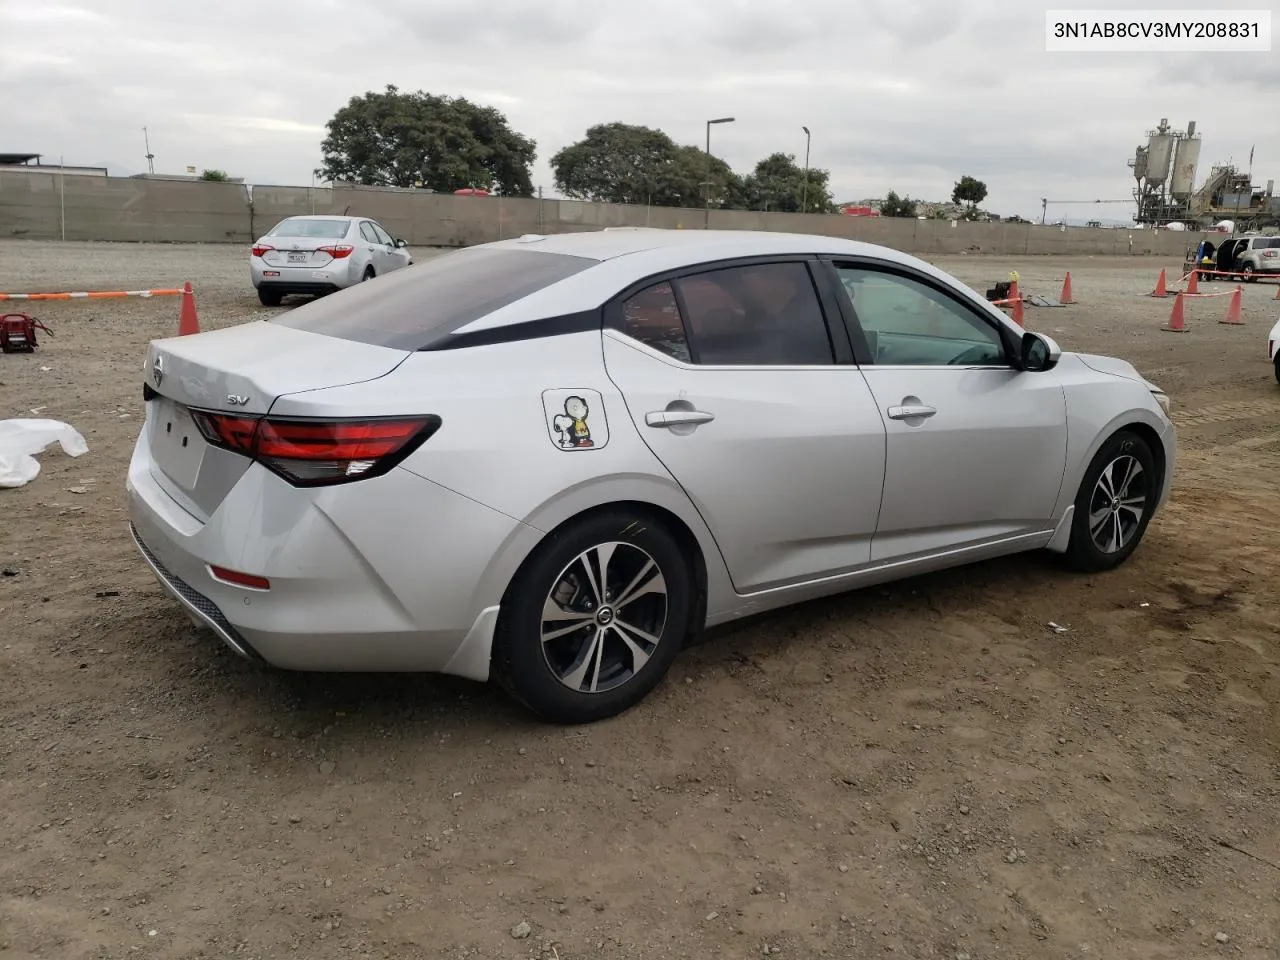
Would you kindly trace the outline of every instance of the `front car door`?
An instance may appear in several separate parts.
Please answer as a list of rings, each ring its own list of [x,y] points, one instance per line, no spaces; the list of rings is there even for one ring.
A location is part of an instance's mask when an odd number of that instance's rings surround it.
[[[716,539],[737,592],[743,595],[851,571],[867,564],[879,510],[884,467],[885,429],[865,380],[856,365],[833,292],[814,285],[815,259],[799,257],[745,262],[652,278],[630,289],[606,307],[604,354],[608,374],[620,389],[640,436],[692,500]]]
[[[397,247],[394,238],[376,221],[369,221],[384,249],[385,265],[385,271],[389,272],[407,266],[409,261],[408,251]]]
[[[887,429],[885,492],[870,557],[876,563],[911,560],[958,549],[991,546],[994,554],[1039,536],[1052,527],[1052,514],[1063,481],[1067,442],[1065,394],[1054,372],[1020,372],[1010,360],[1011,338],[1001,336],[996,320],[958,291],[922,271],[877,261],[831,260],[851,334],[865,377]]]

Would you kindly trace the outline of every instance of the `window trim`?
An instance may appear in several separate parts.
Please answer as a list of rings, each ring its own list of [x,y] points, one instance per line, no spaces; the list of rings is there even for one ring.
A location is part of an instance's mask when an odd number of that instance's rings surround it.
[[[816,253],[786,253],[727,258],[701,262],[659,272],[629,284],[604,304],[604,328],[634,345],[682,369],[729,371],[758,370],[810,370],[831,369],[856,365],[847,327],[839,306],[823,279],[824,271]],[[806,268],[832,352],[832,362],[828,364],[706,364],[698,362],[697,346],[688,329],[687,308],[677,282],[682,279],[733,268],[801,262]],[[622,307],[632,296],[665,282],[671,285],[690,354],[690,361],[686,362],[654,348],[630,335],[625,328]]]
[[[1005,354],[1003,363],[965,364],[877,364],[853,304],[847,296],[837,296],[836,302],[860,365],[880,369],[935,370],[939,369],[962,370],[988,369],[995,370],[1019,370],[1020,337],[1011,330],[1002,315],[998,320],[987,312],[991,307],[982,301],[983,309],[960,291],[909,265],[858,255],[824,254],[819,257],[824,266],[834,293],[840,288],[839,266],[895,276],[913,281],[929,288],[995,331]]]

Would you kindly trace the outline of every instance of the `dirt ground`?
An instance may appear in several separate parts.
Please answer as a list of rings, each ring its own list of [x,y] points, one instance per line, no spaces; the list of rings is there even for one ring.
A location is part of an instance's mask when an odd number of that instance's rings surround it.
[[[176,299],[37,304],[56,334],[33,356],[0,356],[0,415],[63,418],[85,434],[91,452],[76,460],[50,450],[34,483],[0,497],[0,958],[87,958],[704,958],[787,957],[1269,959],[1280,955],[1280,577],[1275,560],[1280,531],[1280,389],[1265,358],[1265,334],[1280,312],[1272,285],[1244,289],[1243,326],[1220,325],[1227,298],[1191,302],[1186,334],[1161,333],[1172,302],[1144,297],[1171,261],[954,257],[937,261],[980,289],[1017,268],[1025,292],[1055,296],[1070,269],[1077,306],[1028,310],[1028,324],[1075,348],[1124,356],[1172,394],[1182,442],[1174,498],[1128,566],[1107,576],[1070,576],[1041,556],[1004,560],[813,603],[727,630],[688,650],[649,701],[621,718],[580,729],[545,727],[483,685],[432,677],[320,676],[274,673],[235,659],[162,594],[126,537],[123,478],[141,417],[141,366],[147,339],[176,331]],[[0,242],[0,291],[194,285],[206,328],[260,316],[242,248]]]

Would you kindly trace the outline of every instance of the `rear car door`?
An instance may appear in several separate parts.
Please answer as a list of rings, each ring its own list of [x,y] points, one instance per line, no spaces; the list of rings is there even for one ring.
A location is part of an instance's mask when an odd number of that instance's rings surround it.
[[[1021,372],[1010,362],[1009,346],[992,317],[949,286],[921,272],[884,263],[834,260],[832,264],[856,352],[866,351],[862,370],[887,429],[884,496],[871,552],[872,562],[889,562],[1037,534],[1049,527],[1065,470],[1067,437],[1065,394],[1055,372]]]
[[[372,223],[368,220],[359,222],[359,235],[368,260],[374,268],[375,272],[379,275],[390,271],[390,266],[387,261],[387,253],[385,245],[379,239]]]
[[[622,392],[632,419],[644,441],[689,496],[718,543],[736,590],[744,594],[853,570],[868,563],[883,483],[885,430],[870,391],[856,364],[830,288],[815,287],[810,257],[735,262],[651,279],[623,293],[606,307],[604,354],[608,374]]]

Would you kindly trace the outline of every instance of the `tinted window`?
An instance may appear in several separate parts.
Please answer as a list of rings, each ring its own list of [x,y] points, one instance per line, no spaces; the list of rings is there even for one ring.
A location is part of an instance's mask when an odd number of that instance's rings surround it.
[[[446,339],[455,329],[599,263],[592,259],[523,250],[476,248],[456,251],[386,275],[374,283],[360,284],[286,312],[270,321],[279,325],[371,344],[407,350],[424,349]]]
[[[718,270],[676,280],[676,286],[683,301],[684,315],[697,363],[711,365],[832,365],[834,359],[824,317],[806,265],[794,262],[752,265]]]
[[[1255,241],[1253,245],[1255,249],[1280,249],[1280,236],[1273,238],[1261,238]]]
[[[690,362],[691,356],[683,324],[672,286],[669,282],[662,282],[639,292],[623,303],[622,310],[622,331],[631,337],[682,362]]]
[[[279,236],[336,239],[344,237],[349,229],[349,221],[341,220],[314,220],[298,218],[291,218],[283,221],[269,232],[267,236]]]
[[[1006,362],[1004,348],[996,327],[972,310],[931,286],[908,277],[865,269],[838,266],[837,271],[844,291],[853,307],[857,322],[865,335],[875,363],[883,365],[980,365]]]

